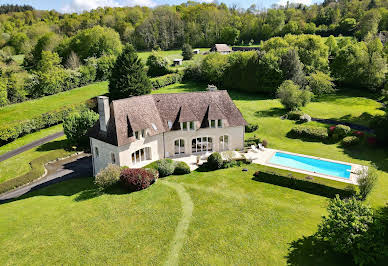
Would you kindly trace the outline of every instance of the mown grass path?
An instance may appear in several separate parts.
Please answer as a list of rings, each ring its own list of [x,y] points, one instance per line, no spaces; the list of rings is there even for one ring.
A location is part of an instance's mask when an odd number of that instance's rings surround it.
[[[182,205],[182,217],[177,226],[174,238],[171,244],[171,248],[168,256],[165,265],[178,265],[179,257],[180,250],[181,250],[185,240],[189,226],[191,220],[194,207],[193,203],[190,196],[182,185],[176,183],[164,182],[162,183],[176,190],[177,193]]]

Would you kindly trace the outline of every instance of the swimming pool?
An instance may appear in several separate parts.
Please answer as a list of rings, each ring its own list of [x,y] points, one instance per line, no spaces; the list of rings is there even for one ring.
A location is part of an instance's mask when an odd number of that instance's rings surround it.
[[[348,165],[329,161],[290,154],[280,152],[276,152],[269,161],[269,163],[288,167],[296,169],[303,170],[326,175],[349,179],[351,171],[351,165]]]

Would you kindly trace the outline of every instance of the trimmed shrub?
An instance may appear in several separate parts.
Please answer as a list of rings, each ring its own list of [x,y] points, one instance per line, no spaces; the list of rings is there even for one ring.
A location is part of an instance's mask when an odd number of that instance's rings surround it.
[[[121,170],[119,166],[111,164],[109,164],[106,168],[102,170],[96,175],[94,183],[98,186],[103,189],[105,189],[115,184],[120,180],[120,176]]]
[[[165,177],[169,176],[173,174],[175,170],[175,163],[173,160],[169,159],[162,159],[156,162],[157,171],[159,172],[159,176],[161,177]]]
[[[324,141],[328,139],[328,132],[326,128],[321,127],[301,126],[297,126],[293,128],[292,128],[288,135],[291,137],[296,138],[301,138],[312,141]]]
[[[341,143],[343,146],[348,147],[356,145],[360,143],[360,139],[358,137],[354,136],[347,136],[349,137],[345,137],[341,142]]]
[[[145,169],[139,168],[141,169],[125,169],[121,172],[120,177],[121,182],[125,188],[126,188],[130,191],[139,191],[147,188],[152,184],[155,182],[155,178],[152,172],[149,171]]]
[[[182,74],[180,73],[171,73],[173,74],[168,74],[163,76],[150,79],[152,88],[155,90],[166,86],[178,83],[182,81]]]
[[[230,160],[232,161],[228,161],[224,163],[223,164],[222,168],[226,169],[228,168],[239,167],[243,165],[245,163],[241,160]]]
[[[258,125],[256,124],[251,124],[251,123],[245,126],[245,132],[247,133],[251,133],[257,130],[258,129]]]
[[[334,187],[321,183],[313,177],[306,175],[304,177],[300,177],[301,175],[297,173],[292,173],[273,168],[266,170],[262,170],[255,172],[254,176],[254,180],[267,183],[289,188],[298,190],[326,197],[332,198],[339,194],[343,199],[355,195],[354,185],[343,189]]]
[[[351,128],[349,126],[343,125],[338,125],[334,128],[333,135],[332,137],[336,140],[339,140],[344,138],[345,137],[351,132]]]
[[[189,174],[191,171],[189,165],[187,165],[187,163],[180,161],[178,162],[176,162],[175,166],[174,175],[182,175]]]
[[[301,111],[297,111],[299,110],[295,111],[291,111],[287,113],[287,119],[292,120],[298,121],[302,115],[303,115],[305,114]]]
[[[16,139],[27,134],[49,127],[62,123],[63,119],[68,116],[68,114],[76,110],[82,109],[86,105],[81,104],[48,112],[35,117],[28,120],[22,121],[16,121],[12,123],[8,123],[0,126],[0,144],[3,145]]]
[[[223,160],[221,154],[217,152],[213,152],[208,158],[207,161],[209,168],[214,170],[221,169],[223,166]]]

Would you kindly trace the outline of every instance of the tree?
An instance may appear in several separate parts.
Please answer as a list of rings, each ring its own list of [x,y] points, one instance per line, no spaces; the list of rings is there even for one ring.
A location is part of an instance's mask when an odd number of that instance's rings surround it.
[[[374,168],[370,167],[368,169],[364,168],[358,172],[358,176],[357,181],[359,188],[359,194],[360,200],[365,200],[369,194],[373,189],[377,181],[378,176],[377,172]]]
[[[304,106],[310,102],[313,94],[309,91],[300,89],[300,86],[299,86],[292,81],[290,80],[285,80],[279,87],[277,91],[277,97],[280,98],[281,103],[288,109],[292,110],[296,110],[303,106]]]
[[[185,43],[182,48],[182,55],[184,60],[190,60],[192,59],[194,54],[193,55],[193,50],[190,44],[186,43]]]
[[[373,35],[376,35],[378,31],[378,27],[381,19],[382,18],[380,13],[376,9],[372,9],[372,10],[367,11],[361,19],[359,25],[359,29],[358,34],[361,39],[364,39],[368,34],[369,33]]]
[[[206,80],[216,85],[220,85],[222,82],[224,77],[224,73],[227,68],[228,64],[228,56],[217,53],[211,53],[205,57],[202,62],[201,69],[201,71],[205,79]]]
[[[130,96],[134,96],[147,94],[151,92],[151,84],[149,79],[144,68],[144,65],[138,57],[135,50],[132,45],[127,45],[122,52],[118,57],[116,61],[109,80],[109,87],[110,97],[113,99],[118,99],[125,98]]]
[[[305,74],[303,71],[303,65],[299,59],[298,52],[294,49],[289,49],[286,54],[282,56],[281,61],[281,68],[283,72],[284,81],[285,80],[292,80],[292,81],[300,86],[303,86],[305,82]]]
[[[88,109],[86,109],[79,112],[74,112],[68,115],[64,120],[63,126],[66,137],[70,144],[79,147],[87,147],[89,143],[87,133],[90,128],[97,122],[99,118],[98,114]]]
[[[239,38],[240,32],[239,30],[233,27],[229,26],[228,26],[224,28],[223,27],[221,34],[221,38],[222,42],[227,44],[232,45],[236,44]]]
[[[159,53],[157,51],[153,51],[151,55],[148,58],[146,64],[148,67],[148,75],[152,77],[162,76],[167,74],[171,72],[169,71],[168,66],[168,60]]]
[[[94,57],[98,58],[104,55],[113,55],[117,56],[122,50],[122,46],[119,35],[114,29],[98,26],[79,31],[75,36],[69,39],[65,39],[57,49],[58,52],[62,58],[68,58],[71,52],[74,51],[82,61],[90,57]]]
[[[330,201],[327,209],[328,211],[328,216],[323,216],[323,221],[318,226],[317,236],[330,244],[334,251],[340,252],[345,254],[349,254],[353,253],[355,247],[357,247],[357,243],[361,240],[368,230],[373,221],[373,212],[371,208],[364,205],[353,197],[353,198],[342,200],[338,196]]]
[[[336,90],[334,88],[335,86],[333,80],[329,75],[319,71],[318,71],[314,73],[313,73],[309,76],[306,79],[308,87],[314,94],[319,96],[325,94],[332,93]]]

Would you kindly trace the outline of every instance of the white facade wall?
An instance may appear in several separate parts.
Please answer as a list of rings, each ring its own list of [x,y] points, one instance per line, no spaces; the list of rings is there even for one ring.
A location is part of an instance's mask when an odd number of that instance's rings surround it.
[[[201,137],[211,137],[213,140],[213,151],[221,151],[219,137],[227,135],[229,140],[229,150],[244,149],[244,126],[237,126],[239,127],[215,128],[202,128],[192,131],[182,131],[180,130],[172,131],[150,137],[146,136],[145,138],[120,147],[115,146],[93,138],[90,138],[91,149],[93,156],[93,160],[94,174],[96,174],[110,164],[112,164],[112,154],[114,154],[116,160],[115,164],[120,166],[139,167],[139,163],[133,164],[132,161],[132,153],[133,153],[143,148],[150,148],[150,160],[141,163],[141,166],[145,165],[159,159],[168,157],[173,158],[175,155],[175,140],[182,139],[184,140],[184,144],[185,155],[192,155],[192,140]],[[98,157],[96,154],[95,149],[97,146],[99,155]]]

